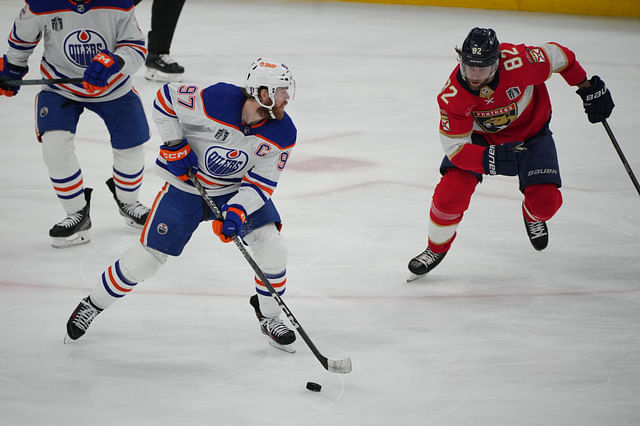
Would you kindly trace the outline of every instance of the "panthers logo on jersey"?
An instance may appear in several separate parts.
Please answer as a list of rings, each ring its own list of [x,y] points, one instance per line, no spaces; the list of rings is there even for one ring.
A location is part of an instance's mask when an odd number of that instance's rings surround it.
[[[518,109],[516,103],[512,103],[504,107],[488,111],[473,111],[472,114],[477,124],[485,131],[489,133],[496,133],[508,127],[518,116]]]

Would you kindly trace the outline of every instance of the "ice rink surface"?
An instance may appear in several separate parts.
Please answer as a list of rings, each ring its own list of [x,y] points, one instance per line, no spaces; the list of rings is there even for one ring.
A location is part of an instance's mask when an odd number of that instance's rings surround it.
[[[253,291],[253,273],[234,245],[222,245],[203,224],[181,257],[170,259],[160,273],[98,317],[86,336],[71,346],[62,343],[69,314],[107,266],[138,240],[138,232],[125,226],[104,183],[111,173],[111,152],[105,127],[90,111],[81,117],[76,144],[86,185],[94,188],[91,244],[59,250],[50,247],[47,230],[65,215],[51,188],[34,132],[33,103],[38,87],[24,87],[16,98],[0,98],[2,145],[0,192],[0,425],[321,425],[572,426],[639,425],[640,417],[640,199],[602,126],[588,123],[579,98],[558,74],[548,81],[554,108],[552,124],[562,169],[564,205],[550,223],[550,246],[536,253],[525,235],[516,178],[491,177],[478,187],[449,256],[426,278],[406,284],[407,261],[425,247],[428,209],[443,152],[438,138],[438,111],[435,98],[456,63],[455,49],[473,26],[493,26],[502,41],[537,44],[553,40],[572,48],[590,75],[599,74],[611,90],[617,106],[609,122],[637,176],[640,172],[638,101],[640,97],[640,20],[422,7],[357,4],[187,0],[170,53],[187,68],[185,81],[206,84],[222,81],[240,83],[251,60],[263,55],[289,64],[297,81],[297,96],[288,109],[299,129],[299,140],[274,197],[285,222],[283,233],[289,243],[288,288],[284,299],[318,347],[328,358],[352,357],[353,373],[341,376],[325,372],[300,338],[294,355],[272,349],[261,334],[247,298]],[[153,136],[146,146],[146,172],[140,200],[149,205],[162,184],[153,166],[160,139],[152,122]],[[149,115],[159,83],[145,81],[143,68],[133,78]],[[7,35],[22,2],[0,0],[0,27]],[[149,29],[151,0],[144,0],[137,8],[138,22],[145,33]],[[31,58],[29,78],[39,78],[40,46]],[[323,385],[320,394],[304,390],[307,380]]]

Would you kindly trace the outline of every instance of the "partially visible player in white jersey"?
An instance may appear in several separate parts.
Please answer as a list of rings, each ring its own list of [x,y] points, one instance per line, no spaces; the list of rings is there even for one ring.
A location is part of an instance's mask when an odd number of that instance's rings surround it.
[[[67,216],[51,228],[49,233],[54,247],[65,247],[89,242],[91,188],[85,187],[81,168],[74,150],[74,139],[80,115],[86,108],[102,118],[109,132],[113,155],[113,173],[106,183],[116,202],[120,213],[128,225],[142,228],[150,210],[138,201],[138,194],[143,179],[144,163],[143,143],[149,139],[149,128],[139,96],[133,89],[130,76],[144,63],[146,55],[145,39],[136,21],[132,0],[28,0],[15,21],[8,38],[9,48],[0,60],[0,95],[11,97],[18,93],[20,85],[9,84],[9,80],[21,80],[28,71],[28,59],[40,41],[45,44],[40,66],[41,77],[48,79],[83,78],[82,83],[50,84],[43,87],[36,98],[36,137],[42,145],[43,155],[54,191],[61,202]]]
[[[247,244],[255,260],[280,296],[285,292],[287,248],[280,233],[281,218],[271,198],[296,142],[297,129],[285,109],[295,90],[295,82],[289,69],[281,63],[259,58],[250,66],[244,88],[223,82],[204,87],[194,84],[169,83],[157,92],[153,115],[164,142],[156,162],[166,181],[154,202],[139,243],[106,268],[97,284],[79,304],[68,320],[66,342],[78,339],[85,333],[91,322],[101,311],[126,295],[140,282],[152,277],[166,261],[168,255],[179,256],[200,222],[216,218],[188,177],[188,170],[192,171],[224,216],[224,221],[213,220],[213,231],[224,242],[230,242],[236,234]],[[292,352],[291,344],[295,341],[295,334],[280,318],[280,308],[259,277],[255,276],[255,293],[250,299],[263,332],[274,347]]]

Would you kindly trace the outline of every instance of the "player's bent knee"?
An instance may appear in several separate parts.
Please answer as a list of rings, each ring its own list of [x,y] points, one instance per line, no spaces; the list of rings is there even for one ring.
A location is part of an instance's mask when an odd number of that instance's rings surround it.
[[[286,265],[288,253],[286,243],[284,239],[273,223],[269,223],[253,231],[244,237],[244,241],[248,244],[255,259],[258,264],[265,272],[270,273],[280,272],[286,268]]]
[[[462,214],[468,208],[471,197],[478,183],[478,179],[471,173],[460,169],[449,169],[442,178],[437,186],[433,196],[433,202],[439,210],[448,213]]]
[[[74,155],[74,134],[68,131],[60,131],[48,131],[43,134],[41,138],[42,142],[42,148],[45,162],[52,162],[61,163],[66,161],[66,160]]]
[[[543,221],[549,220],[558,211],[562,204],[562,194],[555,184],[538,184],[529,186],[524,189],[525,201],[525,206],[532,215]]]
[[[113,154],[114,164],[120,164],[120,168],[121,167],[125,169],[137,168],[140,164],[144,164],[144,145],[140,145],[132,148],[123,149],[119,149],[113,148]]]
[[[120,266],[125,276],[132,281],[137,282],[143,281],[153,276],[166,261],[167,255],[151,248],[143,246],[142,244],[136,244],[125,253],[120,259]]]

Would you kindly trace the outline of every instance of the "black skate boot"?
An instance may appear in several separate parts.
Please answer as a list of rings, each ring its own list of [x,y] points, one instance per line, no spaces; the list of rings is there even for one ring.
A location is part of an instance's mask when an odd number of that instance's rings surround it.
[[[296,339],[294,331],[288,328],[285,324],[278,316],[274,317],[266,317],[260,312],[259,301],[257,294],[250,297],[250,303],[253,307],[260,324],[261,331],[264,335],[268,336],[268,340],[271,345],[276,348],[291,353],[296,351],[290,346]]]
[[[437,266],[444,258],[447,252],[439,253],[433,253],[427,246],[427,249],[410,260],[408,268],[413,275],[408,278],[407,282],[412,281],[426,274]]]
[[[145,64],[147,68],[145,76],[147,80],[162,82],[166,82],[181,81],[184,74],[184,68],[180,65],[167,54],[162,54],[148,53]]]
[[[525,213],[523,209],[523,216],[524,222],[528,237],[532,245],[535,249],[539,251],[543,250],[547,247],[548,243],[548,229],[545,221],[536,221],[532,222],[528,221]]]
[[[87,298],[82,299],[71,315],[67,323],[67,334],[64,340],[65,343],[69,343],[78,339],[83,336],[93,320],[102,310],[93,304],[89,296],[85,297]]]
[[[62,248],[87,243],[91,240],[89,230],[91,229],[90,210],[90,203],[92,188],[84,188],[84,194],[86,202],[85,207],[76,212],[68,215],[65,219],[57,223],[50,229],[49,234],[52,240],[51,245],[56,248]]]
[[[118,206],[120,214],[125,218],[125,223],[130,226],[138,228],[142,228],[147,220],[150,210],[138,201],[129,204],[121,202],[117,197],[113,178],[110,178],[105,182],[112,194]]]

